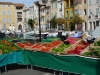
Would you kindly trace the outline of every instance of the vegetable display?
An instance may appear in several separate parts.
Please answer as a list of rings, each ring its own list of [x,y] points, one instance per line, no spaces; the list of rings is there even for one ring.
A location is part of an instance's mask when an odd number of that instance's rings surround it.
[[[59,46],[60,47],[54,48],[50,51],[56,53],[59,52],[60,53],[64,52],[65,49],[71,46],[70,44],[64,44],[64,43]]]
[[[15,46],[13,42],[9,42],[6,40],[1,40],[0,43],[0,54],[9,53],[13,51],[19,50],[19,48]]]

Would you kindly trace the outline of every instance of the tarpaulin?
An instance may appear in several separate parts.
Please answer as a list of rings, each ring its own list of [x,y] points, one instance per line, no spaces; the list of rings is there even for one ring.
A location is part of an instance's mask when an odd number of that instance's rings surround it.
[[[10,64],[17,63],[21,63],[22,61],[22,51],[18,51],[20,52],[12,52],[8,54],[6,54],[0,55],[0,67]]]
[[[83,74],[88,75],[100,75],[100,60],[97,60],[83,57],[74,55],[72,56],[62,56],[50,54],[51,53],[38,52],[24,51],[23,54],[23,64],[29,65],[28,64],[37,66],[51,69],[56,70],[68,72]]]

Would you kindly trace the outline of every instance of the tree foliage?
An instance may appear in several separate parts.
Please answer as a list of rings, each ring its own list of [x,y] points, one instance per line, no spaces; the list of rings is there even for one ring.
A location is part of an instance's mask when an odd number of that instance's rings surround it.
[[[77,24],[85,22],[86,21],[79,16],[80,15],[75,14],[72,21],[74,23],[72,24]]]
[[[85,22],[85,20],[81,18],[78,14],[75,14],[73,18],[72,22],[70,26],[70,30],[75,30],[75,24],[79,25],[77,24],[83,24],[81,23]]]
[[[50,24],[52,28],[56,28],[57,24],[56,20],[56,16],[55,16],[50,20]]]
[[[33,31],[34,28],[35,20],[29,19],[28,20],[28,24],[31,28]]]
[[[61,25],[65,23],[65,19],[63,18],[57,18],[56,21],[58,25]]]

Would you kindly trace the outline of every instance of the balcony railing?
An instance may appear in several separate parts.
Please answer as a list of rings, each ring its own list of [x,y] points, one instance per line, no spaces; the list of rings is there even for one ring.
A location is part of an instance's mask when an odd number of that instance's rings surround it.
[[[91,19],[91,16],[87,17],[90,19]]]
[[[70,5],[68,6],[67,4],[66,8],[70,8],[75,6],[74,5]]]
[[[44,17],[45,15],[45,13],[43,13],[40,15]]]
[[[95,18],[98,18],[98,15],[95,15]]]
[[[70,17],[71,21],[73,18],[74,17]]]
[[[17,15],[17,17],[22,17],[22,15]]]
[[[62,8],[60,8],[59,11],[62,12]]]
[[[66,17],[66,20],[68,20],[68,17]]]

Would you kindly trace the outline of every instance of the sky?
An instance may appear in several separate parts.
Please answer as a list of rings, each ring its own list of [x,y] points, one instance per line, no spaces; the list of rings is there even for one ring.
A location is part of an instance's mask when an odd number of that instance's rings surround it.
[[[1,1],[4,2],[9,2],[18,3],[22,3],[27,7],[32,6],[34,1],[39,1],[37,0],[0,0],[1,3]]]

